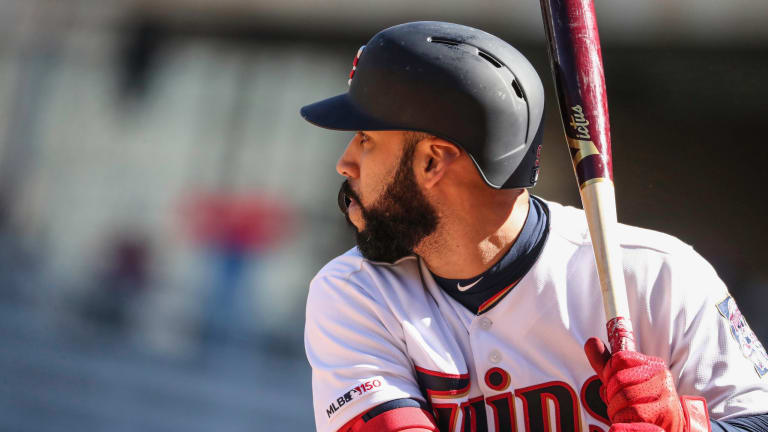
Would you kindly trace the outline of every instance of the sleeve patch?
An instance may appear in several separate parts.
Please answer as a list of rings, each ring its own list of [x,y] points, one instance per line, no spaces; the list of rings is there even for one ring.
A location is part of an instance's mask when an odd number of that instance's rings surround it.
[[[367,394],[375,392],[385,387],[386,383],[383,377],[379,376],[370,378],[345,392],[330,403],[326,410],[326,414],[329,419],[343,407],[355,400],[360,398]]]
[[[742,354],[753,363],[757,373],[761,378],[768,373],[768,354],[763,346],[749,326],[732,297],[729,296],[717,305],[718,312],[729,322],[731,334],[734,338],[740,347]]]

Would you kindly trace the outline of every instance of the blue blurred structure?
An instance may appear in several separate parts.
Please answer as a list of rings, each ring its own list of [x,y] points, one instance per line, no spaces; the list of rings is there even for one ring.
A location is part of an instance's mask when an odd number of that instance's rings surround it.
[[[245,346],[233,345],[219,348],[215,355],[202,358],[174,359],[148,353],[110,333],[83,329],[77,334],[55,322],[48,313],[17,304],[1,304],[0,309],[0,371],[0,431],[71,431],[78,430],[101,431],[241,431],[312,430],[314,421],[306,413],[311,409],[310,374],[308,367],[301,358],[277,356]]]

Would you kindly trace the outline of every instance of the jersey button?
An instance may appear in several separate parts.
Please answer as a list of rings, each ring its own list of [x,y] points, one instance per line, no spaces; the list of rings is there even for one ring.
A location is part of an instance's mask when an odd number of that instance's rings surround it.
[[[501,361],[502,357],[500,352],[496,350],[491,351],[491,352],[489,356],[489,361],[493,363],[498,363]]]
[[[487,330],[488,329],[492,326],[492,321],[489,319],[484,317],[480,319],[479,322],[480,327]]]

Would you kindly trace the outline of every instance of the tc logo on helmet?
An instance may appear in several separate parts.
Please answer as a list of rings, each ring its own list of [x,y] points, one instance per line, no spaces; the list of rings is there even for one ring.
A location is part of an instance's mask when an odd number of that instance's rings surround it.
[[[361,54],[365,48],[365,44],[359,48],[359,49],[355,57],[352,68],[350,72],[348,83],[348,85],[351,85],[352,80],[355,74],[357,65]]]

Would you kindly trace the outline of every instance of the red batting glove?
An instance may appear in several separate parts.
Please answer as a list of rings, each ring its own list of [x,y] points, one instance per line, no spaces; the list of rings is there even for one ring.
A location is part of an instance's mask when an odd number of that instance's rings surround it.
[[[615,423],[610,426],[609,432],[664,432],[664,430],[658,426],[654,424],[648,423]]]
[[[612,355],[598,338],[590,338],[586,343],[584,349],[590,363],[602,382],[601,397],[607,405],[609,418],[613,424],[610,432],[650,432],[661,428],[667,432],[690,432],[686,425],[686,417],[670,373],[662,359],[631,351],[621,351]],[[629,423],[644,423],[648,425],[634,424]]]

